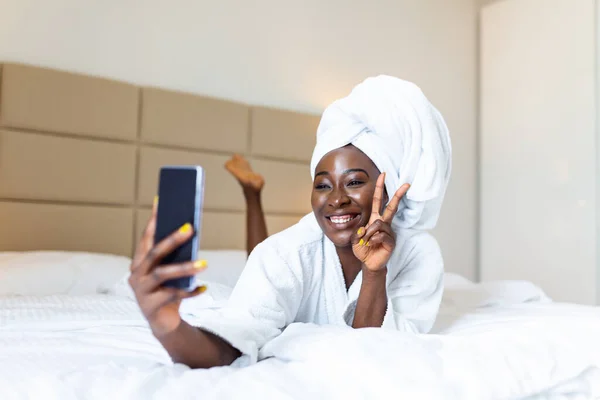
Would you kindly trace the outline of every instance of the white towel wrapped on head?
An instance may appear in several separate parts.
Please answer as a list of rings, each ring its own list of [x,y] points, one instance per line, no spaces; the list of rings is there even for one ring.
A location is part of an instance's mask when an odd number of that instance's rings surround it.
[[[408,182],[412,186],[403,199],[394,222],[395,227],[404,228],[431,229],[436,225],[451,172],[451,144],[448,129],[441,115],[415,84],[396,78],[382,75],[368,79],[356,86],[348,96],[332,103],[324,112],[317,132],[317,142],[311,161],[311,173],[314,180],[315,169],[320,160],[329,152],[349,144],[354,145],[369,157],[381,172],[386,172],[386,188],[390,198],[401,185]]]

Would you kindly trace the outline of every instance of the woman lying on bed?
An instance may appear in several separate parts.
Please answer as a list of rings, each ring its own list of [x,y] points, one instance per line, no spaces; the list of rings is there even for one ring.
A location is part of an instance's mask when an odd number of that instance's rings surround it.
[[[197,274],[199,269],[192,263],[177,265],[161,265],[162,258],[191,237],[191,229],[187,224],[160,243],[153,243],[156,206],[133,259],[130,281],[140,307],[154,334],[175,361],[197,368],[256,362],[260,348],[293,322],[363,327],[377,327],[415,333],[427,333],[434,323],[442,296],[443,262],[437,242],[426,231],[436,224],[451,171],[451,147],[447,128],[441,116],[415,85],[392,77],[381,76],[361,82],[347,97],[335,102],[325,110],[317,132],[317,140],[310,166],[313,179],[311,202],[313,211],[294,226],[259,243],[253,250],[226,307],[218,310],[203,310],[193,326],[181,319],[179,309],[181,300],[203,293],[202,287],[191,293],[160,287],[165,280]]]

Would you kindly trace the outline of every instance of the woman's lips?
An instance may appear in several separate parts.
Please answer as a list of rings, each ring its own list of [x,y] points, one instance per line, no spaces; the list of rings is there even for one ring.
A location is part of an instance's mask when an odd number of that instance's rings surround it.
[[[337,230],[344,230],[349,228],[355,225],[360,219],[360,214],[352,213],[336,215],[327,216],[328,224],[332,227]]]

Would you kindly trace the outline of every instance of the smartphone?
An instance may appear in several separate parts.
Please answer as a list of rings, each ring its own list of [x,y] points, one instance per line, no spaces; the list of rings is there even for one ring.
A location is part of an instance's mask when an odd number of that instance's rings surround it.
[[[154,241],[158,243],[173,233],[186,223],[190,223],[193,228],[193,236],[185,243],[164,258],[160,263],[164,265],[187,262],[196,260],[198,251],[201,234],[202,213],[205,177],[203,168],[199,166],[164,166],[160,169],[158,191],[158,206]],[[166,286],[191,291],[196,287],[195,276],[169,280],[162,285]]]

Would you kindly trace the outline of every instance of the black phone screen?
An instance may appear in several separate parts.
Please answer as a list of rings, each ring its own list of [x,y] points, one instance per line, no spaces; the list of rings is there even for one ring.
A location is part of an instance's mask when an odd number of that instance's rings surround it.
[[[194,230],[194,236],[162,260],[161,264],[168,264],[185,262],[195,260],[198,248],[201,204],[202,200],[202,191],[203,181],[201,176],[202,170],[195,167],[163,167],[160,172],[158,194],[158,205],[155,235],[155,245],[173,233],[186,223],[190,223]]]

